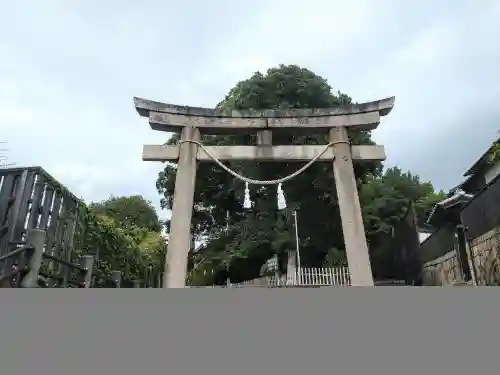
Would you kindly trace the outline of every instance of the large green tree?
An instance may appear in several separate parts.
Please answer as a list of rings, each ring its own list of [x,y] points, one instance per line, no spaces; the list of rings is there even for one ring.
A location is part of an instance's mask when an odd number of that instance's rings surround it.
[[[331,163],[317,162],[305,172],[283,185],[288,205],[286,210],[278,212],[276,208],[276,188],[271,186],[265,188],[251,187],[251,197],[255,204],[251,210],[242,209],[244,184],[212,163],[201,164],[197,174],[194,212],[192,230],[195,235],[206,240],[203,257],[208,258],[213,267],[228,268],[232,279],[236,281],[258,276],[261,264],[275,253],[282,255],[286,250],[295,248],[293,234],[291,230],[291,212],[298,210],[302,263],[309,266],[321,266],[332,253],[340,254],[335,262],[341,261],[344,253],[343,238]],[[268,70],[266,74],[256,73],[248,79],[238,83],[216,107],[224,111],[251,109],[327,108],[353,103],[351,98],[340,92],[334,93],[325,79],[306,69],[293,65],[283,65]],[[397,208],[385,210],[380,206],[373,207],[374,196],[387,193],[381,178],[382,166],[381,162],[364,162],[355,164],[355,172],[360,188],[369,183],[373,188],[366,188],[368,195],[372,194],[367,210],[367,232],[370,239],[377,233],[387,229],[407,204],[408,200],[387,200],[387,205],[398,204]],[[301,167],[301,163],[261,163],[229,162],[228,166],[246,176],[262,180],[274,179],[286,176]],[[327,144],[327,134],[296,134],[289,132],[273,132],[273,144]],[[168,164],[160,174],[157,183],[158,192],[163,196],[162,207],[172,209],[176,167]],[[240,135],[236,136],[205,136],[202,141],[208,145],[256,144],[256,135]],[[369,131],[350,129],[349,136],[353,144],[373,144]],[[175,144],[180,139],[177,133],[169,140],[169,144]],[[421,198],[416,192],[408,199]],[[428,194],[428,190],[422,189],[422,194]],[[229,212],[229,224],[226,220]],[[388,222],[383,215],[388,215]]]
[[[403,249],[415,249],[415,236],[410,232],[407,224],[404,219],[411,208],[416,213],[418,227],[425,226],[425,222],[436,203],[445,198],[445,192],[435,192],[431,183],[420,181],[419,177],[409,172],[404,172],[398,167],[387,168],[384,173],[378,176],[368,176],[365,182],[360,187],[360,197],[373,270],[375,277],[384,279],[396,277],[415,281],[418,273],[418,254],[405,254],[406,261],[402,261]]]
[[[153,282],[153,277],[160,273],[163,267],[163,261],[166,248],[166,241],[160,232],[161,228],[156,212],[149,202],[141,196],[124,196],[122,197],[112,197],[104,201],[91,203],[85,213],[85,218],[81,233],[79,233],[75,255],[84,254],[94,254],[97,258],[95,274],[97,277],[95,286],[105,286],[104,280],[109,277],[111,271],[118,270],[122,272],[122,277],[125,283],[134,280]]]
[[[406,212],[410,201],[414,203],[419,225],[423,226],[430,212],[437,203],[446,197],[443,191],[435,192],[433,185],[429,182],[422,182],[418,176],[408,172],[403,172],[399,167],[392,167],[385,170],[383,174],[367,176],[366,180],[360,187],[360,200],[362,205],[363,213],[367,236],[370,242],[371,247],[375,247],[379,245],[378,241],[380,233],[388,233],[397,225]]]
[[[142,196],[138,195],[131,196],[113,197],[103,201],[91,203],[90,207],[94,213],[108,216],[118,221],[125,226],[134,226],[149,229],[149,230],[158,232],[161,228],[160,221],[156,212],[150,201],[145,200]]]

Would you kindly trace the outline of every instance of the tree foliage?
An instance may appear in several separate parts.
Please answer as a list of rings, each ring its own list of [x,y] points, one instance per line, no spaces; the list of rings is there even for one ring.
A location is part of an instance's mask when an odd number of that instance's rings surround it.
[[[200,164],[197,174],[194,211],[192,229],[194,235],[207,241],[202,255],[209,258],[213,268],[228,269],[232,280],[236,281],[256,277],[263,262],[274,254],[283,255],[287,250],[295,248],[292,215],[293,210],[298,210],[301,255],[303,264],[309,266],[320,266],[324,264],[340,264],[345,261],[345,250],[331,162],[316,162],[305,172],[283,185],[288,205],[286,210],[278,212],[276,208],[276,186],[251,187],[251,196],[254,206],[250,211],[242,208],[244,184],[212,163]],[[238,83],[216,107],[224,111],[251,109],[328,108],[352,103],[352,98],[341,92],[334,93],[326,80],[310,71],[294,65],[282,65],[268,70],[266,74],[256,73],[248,79]],[[387,231],[404,214],[410,199],[417,202],[419,213],[422,219],[439,196],[435,194],[431,183],[421,183],[418,177],[394,168],[382,173],[382,164],[378,162],[355,163],[355,173],[360,190],[368,241],[375,247],[378,234]],[[233,161],[226,164],[242,175],[261,180],[275,179],[288,175],[301,167],[302,163],[250,163]],[[162,207],[172,209],[176,169],[175,165],[167,165],[157,179],[157,188],[162,197]],[[292,133],[274,131],[273,144],[326,144],[328,140],[325,134]],[[203,136],[203,142],[208,145],[219,145],[256,144],[256,135],[235,135],[231,136]],[[349,137],[353,144],[373,144],[369,131],[349,129]],[[169,140],[169,144],[175,144],[180,139],[178,133]],[[227,213],[229,213],[229,230],[225,230]]]
[[[494,141],[489,152],[487,156],[487,161],[491,164],[493,164],[499,161],[500,161],[500,140]]]
[[[366,179],[365,183],[360,186],[360,197],[367,236],[372,247],[379,245],[377,242],[377,235],[380,233],[386,233],[396,226],[407,211],[410,201],[414,203],[419,221],[419,225],[422,226],[430,213],[435,204],[444,199],[446,194],[443,191],[435,193],[434,188],[430,182],[421,182],[419,176],[413,174],[409,172],[404,172],[397,167],[392,167],[387,169],[384,173],[378,176],[370,176]]]
[[[129,227],[136,227],[145,228],[155,232],[159,232],[161,228],[160,221],[154,208],[151,203],[143,198],[142,196],[134,195],[135,196],[112,197],[104,201],[92,203],[90,207],[95,214],[107,216],[114,219],[122,225]]]
[[[83,229],[76,254],[94,254],[97,259],[96,266],[96,274],[103,277],[97,277],[98,284],[103,282],[102,280],[109,276],[111,271],[116,270],[121,271],[124,282],[135,280],[142,280],[149,279],[158,274],[162,268],[166,248],[165,239],[161,236],[158,216],[150,203],[140,196],[131,196],[127,197],[112,197],[107,200],[90,204],[86,210]]]

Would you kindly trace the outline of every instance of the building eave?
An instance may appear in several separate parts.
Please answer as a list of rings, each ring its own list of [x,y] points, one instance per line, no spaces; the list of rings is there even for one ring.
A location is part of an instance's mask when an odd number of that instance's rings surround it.
[[[454,195],[439,202],[433,207],[433,209],[426,222],[426,224],[434,226],[442,224],[441,219],[443,214],[449,211],[461,211],[464,205],[468,204],[475,196],[471,194],[468,194],[461,190],[457,190]],[[440,212],[444,213],[438,217],[436,217]]]
[[[489,153],[491,152],[493,148],[493,144],[500,142],[500,138],[498,138],[477,160],[464,174],[463,176],[466,177],[471,176],[481,171],[486,166],[488,162],[487,158]]]

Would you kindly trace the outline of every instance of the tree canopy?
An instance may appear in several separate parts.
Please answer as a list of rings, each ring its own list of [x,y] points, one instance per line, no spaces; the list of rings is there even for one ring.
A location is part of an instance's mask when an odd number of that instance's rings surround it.
[[[292,211],[297,210],[302,263],[306,266],[318,266],[345,262],[345,251],[332,167],[330,162],[317,162],[300,175],[283,185],[288,207],[282,211],[276,209],[276,187],[251,186],[251,196],[254,206],[250,211],[242,208],[244,184],[212,163],[204,163],[199,166],[196,181],[195,204],[191,231],[199,239],[204,239],[205,245],[197,259],[207,259],[213,269],[228,272],[232,280],[237,281],[257,277],[262,264],[275,253],[280,256],[295,248],[295,240],[292,228]],[[224,111],[251,109],[326,108],[352,103],[352,98],[341,92],[333,92],[327,81],[309,70],[293,65],[282,65],[268,70],[266,74],[256,73],[249,78],[236,84],[216,107]],[[355,173],[359,187],[368,241],[371,249],[375,247],[380,234],[389,230],[405,213],[411,200],[415,202],[420,220],[424,220],[434,203],[442,197],[443,193],[436,193],[431,183],[421,183],[419,177],[392,167],[383,172],[382,162],[365,162],[355,163]],[[247,177],[263,180],[274,179],[286,176],[301,167],[302,163],[251,163],[234,161],[226,163],[230,168]],[[162,207],[172,210],[176,165],[167,165],[157,179],[157,188],[162,197]],[[273,144],[324,144],[328,142],[326,134],[298,134],[273,132]],[[208,145],[256,144],[256,135],[204,136],[202,141]],[[354,145],[373,144],[370,131],[349,129],[349,138]],[[176,133],[167,143],[176,144],[180,137]],[[209,283],[214,280],[207,280],[198,280]],[[204,277],[212,273],[203,272]]]
[[[149,230],[159,232],[161,228],[160,221],[154,208],[150,202],[146,200],[141,196],[136,195],[134,196],[112,197],[104,201],[91,203],[90,207],[94,213],[101,215],[105,215],[116,220],[125,226],[130,227],[134,226],[149,229]]]
[[[91,203],[85,211],[83,224],[75,255],[82,254],[94,254],[96,258],[96,287],[105,286],[104,280],[109,276],[111,271],[118,270],[122,272],[122,279],[125,284],[133,280],[147,281],[152,282],[152,278],[158,275],[162,271],[166,246],[166,239],[162,237],[160,221],[155,210],[150,203],[141,196],[126,196],[122,197],[112,197],[107,200]]]

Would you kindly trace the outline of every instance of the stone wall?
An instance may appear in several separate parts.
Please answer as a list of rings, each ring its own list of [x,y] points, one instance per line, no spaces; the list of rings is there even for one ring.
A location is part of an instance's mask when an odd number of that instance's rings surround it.
[[[500,227],[497,227],[478,237],[470,241],[469,259],[469,263],[474,274],[473,277],[476,281],[477,285],[500,285],[500,274],[499,270],[500,258]],[[460,280],[459,264],[454,250],[434,260],[425,263],[423,267],[422,281],[424,285],[431,286],[450,285]]]
[[[472,264],[478,285],[500,285],[500,274],[499,270],[500,254],[500,227],[497,227],[471,241],[471,250]]]
[[[459,265],[455,250],[454,250],[434,260],[424,264],[422,274],[422,284],[428,286],[437,286],[451,284],[458,280],[459,272]]]

